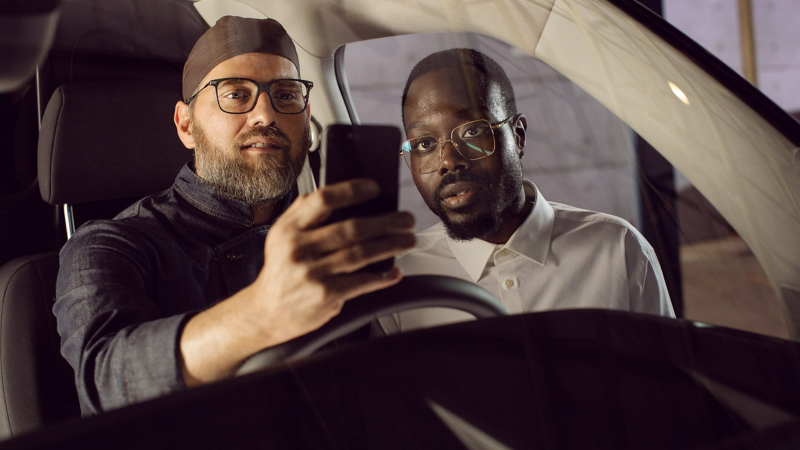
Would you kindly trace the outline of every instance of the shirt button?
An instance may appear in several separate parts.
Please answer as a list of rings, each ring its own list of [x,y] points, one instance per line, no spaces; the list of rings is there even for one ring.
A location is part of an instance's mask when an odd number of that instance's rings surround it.
[[[508,251],[504,249],[497,252],[497,256],[502,258],[508,255]]]
[[[510,279],[506,279],[504,283],[505,287],[508,289],[512,288],[515,285],[514,280]]]
[[[226,254],[227,259],[231,261],[235,261],[241,258],[242,258],[243,255],[228,254],[227,256]]]

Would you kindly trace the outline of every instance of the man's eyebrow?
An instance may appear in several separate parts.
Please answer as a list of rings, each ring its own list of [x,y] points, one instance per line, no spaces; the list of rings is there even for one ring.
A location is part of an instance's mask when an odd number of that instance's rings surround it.
[[[490,112],[488,108],[482,106],[478,108],[465,108],[454,113],[453,116],[458,118],[465,119],[475,119],[475,112],[479,112],[485,115],[490,116]],[[419,121],[413,122],[406,126],[406,130],[412,130],[412,129],[425,126],[429,124],[429,121],[425,120],[421,120]]]
[[[455,117],[466,119],[473,119],[475,111],[479,111],[482,113],[488,113],[488,109],[483,107],[479,108],[466,108],[459,111],[454,114]]]
[[[406,130],[410,130],[416,128],[427,125],[428,123],[427,121],[423,120],[421,121],[413,122],[406,126]]]

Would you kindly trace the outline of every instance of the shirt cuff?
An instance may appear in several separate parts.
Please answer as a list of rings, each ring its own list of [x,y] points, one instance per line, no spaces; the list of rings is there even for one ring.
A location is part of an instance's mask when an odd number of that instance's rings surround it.
[[[138,326],[130,333],[126,347],[123,374],[127,404],[137,403],[186,389],[186,385],[182,374],[181,366],[180,340],[185,324],[198,312],[192,312],[144,323]]]

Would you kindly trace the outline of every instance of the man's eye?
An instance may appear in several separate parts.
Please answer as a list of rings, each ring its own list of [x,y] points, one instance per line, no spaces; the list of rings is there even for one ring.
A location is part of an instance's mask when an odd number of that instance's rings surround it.
[[[239,101],[249,98],[249,93],[242,91],[228,91],[220,95],[220,98],[227,100]]]
[[[273,99],[280,100],[296,100],[299,96],[298,92],[283,90],[285,91],[280,91],[273,93]]]
[[[480,126],[473,126],[463,130],[461,134],[461,138],[467,139],[479,137],[486,133],[486,127]]]
[[[418,140],[417,140],[414,146],[414,150],[423,153],[428,152],[432,150],[436,147],[436,141],[432,139],[427,139],[423,138]]]

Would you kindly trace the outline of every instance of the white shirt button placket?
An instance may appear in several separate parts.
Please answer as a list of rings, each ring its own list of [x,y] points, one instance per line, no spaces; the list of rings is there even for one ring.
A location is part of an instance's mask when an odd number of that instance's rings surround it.
[[[519,288],[519,281],[514,271],[515,264],[509,263],[517,254],[507,249],[503,249],[495,253],[494,259],[497,270],[498,281],[501,288],[500,290],[504,305],[510,314],[521,313],[523,309],[522,306]]]

